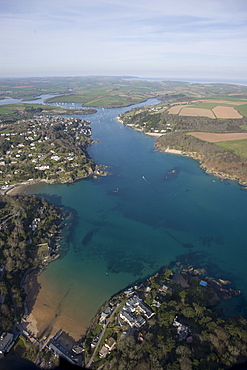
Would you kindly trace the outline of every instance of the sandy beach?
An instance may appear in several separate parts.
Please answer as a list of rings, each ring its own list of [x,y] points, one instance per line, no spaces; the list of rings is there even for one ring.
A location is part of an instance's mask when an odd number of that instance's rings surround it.
[[[160,137],[164,135],[164,133],[158,133],[146,132],[144,133],[150,136],[156,137]]]
[[[131,124],[127,124],[128,127],[130,127],[135,130],[143,133],[147,135],[155,137],[159,137],[163,135],[164,135],[164,133],[160,133],[148,132],[143,131],[143,129],[136,128],[135,126]],[[119,122],[123,123],[120,119]]]
[[[25,315],[27,315],[22,322],[23,327],[35,337],[39,338],[52,336],[61,329],[70,335],[76,341],[80,339],[85,333],[89,325],[83,324],[84,320],[78,320],[78,318],[74,311],[74,307],[63,309],[63,297],[61,297],[61,292],[57,292],[43,277],[39,269],[32,269],[26,276],[22,283],[22,285],[27,295],[25,307]],[[13,196],[20,194],[25,194],[28,185],[24,184],[18,184],[5,192],[7,194]],[[88,322],[87,318],[84,322]]]
[[[180,150],[172,149],[168,148],[164,151],[167,153],[176,154],[181,155],[185,155],[185,153]]]
[[[138,128],[136,127],[132,124],[125,124],[129,127],[137,131],[141,132],[150,136],[156,137],[160,137],[160,136],[164,135],[164,133],[160,133],[148,132],[144,132],[143,129]],[[124,124],[123,120],[118,116],[117,118],[120,123]]]
[[[25,315],[22,321],[22,326],[25,329],[35,337],[39,339],[45,336],[48,338],[53,336],[61,329],[72,337],[77,342],[86,332],[90,323],[89,317],[85,318],[81,316],[80,309],[69,300],[65,300],[66,296],[70,292],[62,292],[52,287],[48,279],[45,279],[42,272],[37,268],[30,271],[22,281],[22,285],[27,295],[25,305]],[[17,184],[6,190],[5,194],[12,196],[20,194],[26,195],[27,187],[37,182],[30,182],[30,184]]]
[[[25,191],[28,185],[20,184],[21,185],[17,185],[6,191],[7,196],[8,195],[12,195],[12,196],[20,194],[24,194],[25,196]]]
[[[36,337],[41,338],[45,336],[52,336],[61,329],[67,333],[76,340],[78,340],[85,334],[87,327],[77,319],[72,306],[70,310],[66,309],[66,314],[64,313],[63,306],[63,297],[62,299],[60,293],[52,289],[48,282],[43,279],[42,274],[37,277],[33,272],[27,281],[27,305],[30,313],[26,318],[25,326],[28,331],[33,333]]]

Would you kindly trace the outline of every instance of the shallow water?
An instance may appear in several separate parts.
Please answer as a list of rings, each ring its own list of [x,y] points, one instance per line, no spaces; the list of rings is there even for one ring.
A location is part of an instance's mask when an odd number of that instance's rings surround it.
[[[243,292],[241,299],[233,299],[232,311],[247,315],[245,300],[247,293],[246,252],[247,194],[237,183],[220,180],[203,172],[196,161],[185,157],[154,151],[155,138],[147,136],[119,123],[116,118],[118,114],[131,108],[109,109],[97,108],[98,112],[92,115],[79,117],[91,120],[93,140],[101,142],[91,146],[88,151],[96,163],[108,166],[110,175],[96,179],[92,178],[69,185],[56,185],[40,184],[27,188],[28,193],[42,194],[55,204],[60,204],[72,208],[76,215],[72,234],[69,240],[69,251],[65,256],[51,263],[43,273],[42,280],[61,294],[61,308],[64,314],[72,316],[87,325],[103,302],[116,292],[137,280],[149,275],[178,258],[182,259],[186,256],[197,267],[208,265],[209,274],[232,280],[235,286]]]

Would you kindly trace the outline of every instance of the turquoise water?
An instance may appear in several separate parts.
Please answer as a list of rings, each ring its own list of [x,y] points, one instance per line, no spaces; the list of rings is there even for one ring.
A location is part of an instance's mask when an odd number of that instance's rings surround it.
[[[121,124],[116,119],[117,115],[131,108],[106,109],[98,108],[98,112],[92,115],[80,117],[91,120],[93,139],[101,143],[90,146],[89,153],[96,163],[108,166],[110,175],[96,179],[92,178],[69,185],[53,185],[41,184],[27,188],[29,193],[42,194],[52,202],[72,208],[76,214],[73,231],[69,240],[69,250],[65,256],[51,263],[42,275],[61,295],[63,310],[73,312],[88,325],[90,320],[104,301],[112,295],[135,281],[153,273],[163,266],[169,264],[173,261],[187,257],[197,267],[208,265],[209,274],[233,281],[235,287],[243,291],[241,298],[234,300],[233,310],[245,315],[245,299],[247,295],[246,251],[247,193],[237,183],[222,181],[203,172],[196,161],[180,156],[157,152],[154,148],[155,138],[147,136]],[[149,104],[154,104],[156,100],[150,100]]]

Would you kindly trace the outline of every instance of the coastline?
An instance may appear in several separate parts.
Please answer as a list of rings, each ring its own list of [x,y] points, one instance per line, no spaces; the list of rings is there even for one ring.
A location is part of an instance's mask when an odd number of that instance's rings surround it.
[[[103,170],[106,168],[101,165],[96,165],[94,171],[91,172],[87,175],[82,177],[78,177],[73,180],[73,181],[69,182],[65,182],[57,180],[55,181],[51,181],[43,179],[38,179],[30,181],[27,182],[27,181],[11,185],[6,189],[2,189],[2,194],[14,196],[14,195],[23,194],[25,195],[25,190],[28,186],[38,184],[43,182],[49,184],[67,184],[82,180],[87,178],[91,176],[105,176],[109,173],[108,172]]]
[[[50,285],[41,274],[37,274],[33,273],[29,279],[27,289],[27,302],[28,310],[30,307],[30,312],[23,321],[23,326],[25,325],[27,331],[33,334],[37,338],[42,339],[44,336],[51,339],[60,329],[67,333],[77,342],[86,333],[87,327],[77,320],[73,313],[72,309],[70,314],[64,315],[62,308],[63,302],[59,296],[58,292],[52,287]]]
[[[183,152],[185,151],[169,148],[169,147],[164,150],[155,144],[155,147],[158,151],[173,154],[180,155],[192,158],[198,161],[200,165],[200,166],[205,173],[215,176],[223,180],[228,180],[237,182],[240,186],[247,187],[247,181],[242,180],[236,176],[221,172],[216,171],[215,169],[209,168],[203,163],[203,156],[195,152]],[[117,118],[119,122],[135,130],[147,135],[159,138],[160,137],[164,135],[166,134],[164,133],[160,133],[146,132],[141,129],[136,128],[134,125],[130,124],[124,124],[123,120],[118,116]]]
[[[200,168],[206,173],[217,177],[222,180],[228,180],[237,182],[240,186],[247,187],[247,181],[244,181],[240,179],[236,176],[230,175],[226,173],[216,171],[216,170],[209,168],[203,163],[203,156],[200,155],[195,152],[185,152],[180,150],[172,149],[168,148],[164,150],[156,146],[156,147],[159,151],[174,154],[180,155],[192,158],[193,159],[198,161],[200,165]]]
[[[72,306],[70,310],[66,309],[67,314],[64,314],[63,309],[63,299],[57,289],[51,286],[50,282],[42,275],[46,264],[40,266],[34,267],[26,271],[20,284],[26,294],[26,298],[24,304],[24,314],[21,323],[23,328],[36,339],[41,340],[44,336],[48,339],[53,337],[59,330],[61,330],[67,333],[76,341],[80,340],[89,327],[82,323],[88,319],[82,320],[77,318]],[[49,262],[52,262],[55,258]]]
[[[35,297],[35,302],[32,307],[30,313],[27,317],[26,322],[28,323],[27,328],[35,334],[35,336],[41,337],[45,335],[54,335],[57,331],[61,329],[67,332],[76,340],[80,339],[83,334],[85,333],[87,328],[82,325],[79,325],[73,316],[64,316],[62,312],[60,314],[58,307],[58,301],[56,293],[49,285],[49,283],[44,281],[40,275],[37,278],[37,285],[30,285],[27,290],[28,298]],[[15,184],[11,189],[5,190],[7,195],[25,194],[26,187],[35,183],[48,182],[44,180],[40,180],[35,182]],[[188,153],[173,149],[168,148],[163,152],[191,157],[199,161],[200,163],[200,158],[194,153]],[[234,178],[224,177],[220,175],[203,168],[203,163],[201,166],[205,172],[210,173],[221,178],[224,178],[236,181],[239,181]],[[139,129],[134,129],[150,136],[159,137],[164,135],[160,133],[149,133]],[[128,125],[132,128],[134,126]],[[95,175],[94,173],[90,175]],[[37,275],[36,272],[33,273]]]
[[[21,288],[23,288],[26,294],[26,298],[24,302],[24,314],[21,323],[23,328],[31,335],[38,340],[43,338],[44,336],[48,339],[52,337],[60,330],[61,330],[67,333],[76,341],[80,340],[86,332],[88,328],[88,318],[78,318],[72,306],[65,310],[63,310],[63,300],[55,288],[52,288],[48,280],[46,280],[42,273],[44,272],[46,266],[60,256],[59,249],[55,255],[47,260],[44,260],[41,264],[26,271],[20,283]],[[27,182],[19,183],[11,185],[8,189],[3,189],[2,194],[10,196],[15,196],[20,194],[27,195],[26,190],[28,186],[40,183],[53,183],[45,180],[34,180]],[[85,177],[96,176],[106,176],[107,172],[103,170],[103,166],[98,166],[97,164],[93,173],[91,173]],[[79,179],[75,179],[75,181],[82,180],[81,178]]]
[[[117,115],[117,120],[122,124],[124,124],[124,125],[129,127],[135,130],[143,133],[150,136],[156,137],[160,137],[165,134],[162,133],[148,132],[146,132],[142,129],[140,129],[136,128],[133,124],[125,124],[121,118],[118,116]]]
[[[60,251],[56,249],[55,254],[49,258],[45,258],[38,266],[33,267],[25,272],[20,283],[21,288],[25,291],[26,297],[23,306],[24,313],[21,320],[22,326],[26,331],[36,339],[42,339],[44,336],[48,338],[53,336],[60,330],[67,332],[76,342],[85,334],[88,327],[88,318],[78,318],[72,306],[63,310],[61,297],[56,290],[51,288],[50,283],[43,276],[43,272],[48,264],[56,259],[60,257]],[[31,179],[28,181],[24,181],[9,185],[2,186],[1,191],[1,195],[11,196],[24,195],[28,196],[27,191],[27,187],[40,183],[55,184],[64,184],[70,182],[57,180],[55,181],[43,179]],[[86,176],[81,176],[76,178],[70,183],[82,180],[89,177],[95,177],[106,176],[108,173],[103,165],[95,165]],[[60,232],[58,237],[61,238]]]

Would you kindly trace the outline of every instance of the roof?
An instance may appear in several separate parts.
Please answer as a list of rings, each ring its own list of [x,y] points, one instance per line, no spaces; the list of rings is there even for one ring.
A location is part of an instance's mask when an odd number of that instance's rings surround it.
[[[3,353],[7,351],[9,346],[13,341],[14,335],[12,333],[4,332],[3,332],[0,338],[0,353]]]
[[[134,326],[135,322],[135,317],[129,312],[125,310],[122,310],[120,313],[120,317],[124,320],[128,322],[131,327]]]
[[[109,348],[107,348],[104,344],[99,353],[100,358],[101,357],[102,358],[106,357],[109,352]]]
[[[74,362],[65,348],[60,344],[56,342],[52,341],[51,341],[49,345],[49,349],[53,351],[56,354],[67,359],[70,363],[74,363]]]
[[[115,339],[112,337],[110,337],[105,344],[105,346],[109,348],[111,350],[112,350],[116,343]]]

